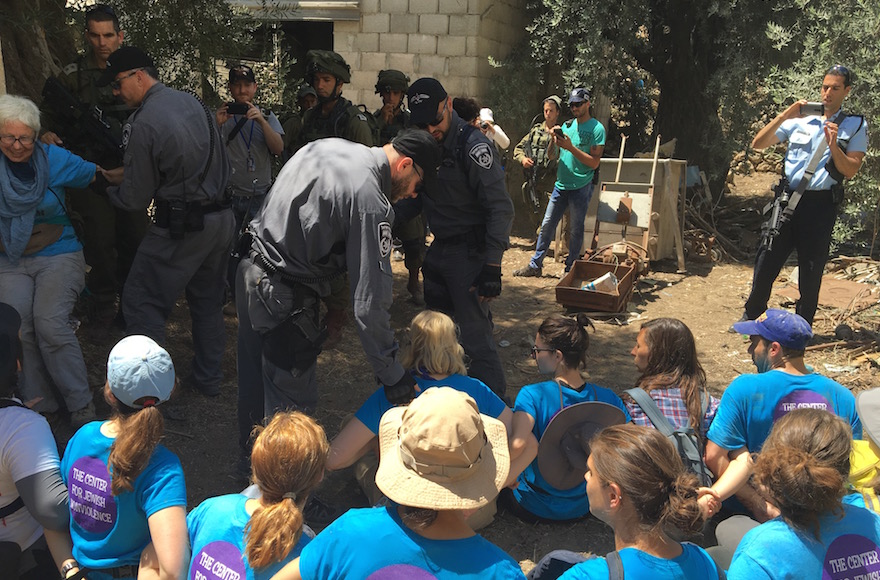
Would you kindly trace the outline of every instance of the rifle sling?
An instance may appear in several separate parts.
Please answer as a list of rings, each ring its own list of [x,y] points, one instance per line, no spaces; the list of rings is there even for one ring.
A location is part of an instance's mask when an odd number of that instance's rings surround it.
[[[788,203],[783,211],[783,215],[786,220],[790,219],[797,207],[818,166],[820,160],[828,146],[824,136],[820,136],[820,141],[810,160],[796,189],[791,195]],[[831,122],[839,125],[847,116],[842,110],[829,122]],[[824,123],[822,129],[824,132]]]

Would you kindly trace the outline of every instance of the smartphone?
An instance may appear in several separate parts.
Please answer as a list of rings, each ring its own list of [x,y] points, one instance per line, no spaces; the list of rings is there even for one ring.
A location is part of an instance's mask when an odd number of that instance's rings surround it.
[[[557,137],[564,138],[565,136],[561,128],[556,127],[558,128],[554,128],[553,132]]]
[[[800,106],[802,107],[800,109],[802,115],[818,115],[820,116],[824,114],[824,105],[819,102],[809,102]]]
[[[249,108],[247,103],[229,102],[227,105],[227,114],[232,115],[246,115]]]

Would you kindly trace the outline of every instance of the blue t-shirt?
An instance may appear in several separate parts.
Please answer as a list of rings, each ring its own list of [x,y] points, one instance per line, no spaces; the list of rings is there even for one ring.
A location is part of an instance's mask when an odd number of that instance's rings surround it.
[[[362,579],[453,580],[524,579],[523,574],[518,564],[502,550],[479,535],[453,540],[434,540],[418,535],[403,524],[397,512],[397,505],[350,510],[317,535],[303,550],[299,561],[301,577],[305,580]]]
[[[29,256],[52,256],[81,250],[82,246],[77,238],[66,211],[62,203],[65,198],[65,187],[84,188],[88,186],[96,171],[95,164],[84,160],[65,149],[57,146],[39,143],[35,146],[46,149],[49,166],[49,184],[42,201],[37,207],[34,221],[35,225],[45,223],[64,225],[61,237],[55,242]]]
[[[843,505],[843,518],[838,515],[828,514],[820,517],[820,540],[816,539],[812,532],[794,529],[779,517],[748,531],[738,546],[727,575],[730,580],[744,579],[816,579],[831,580],[880,578],[880,517],[872,512],[858,507]]]
[[[590,511],[584,481],[567,490],[560,490],[550,485],[544,478],[538,468],[537,457],[518,477],[518,486],[512,490],[514,498],[520,505],[533,514],[546,519],[559,520],[575,519],[586,515]],[[562,393],[563,405],[567,407],[582,402],[597,401],[614,405],[623,411],[627,421],[632,420],[622,400],[610,390],[593,384],[586,384],[580,392],[565,386],[560,386],[555,380],[524,386],[518,394],[514,406],[514,412],[522,411],[532,416],[536,420],[532,432],[539,441],[551,420],[560,410],[560,388]]]
[[[594,170],[576,159],[572,152],[560,149],[555,187],[561,190],[574,190],[582,188],[592,181]],[[606,135],[605,130],[601,123],[593,117],[581,125],[575,118],[561,126],[563,132],[577,149],[589,153],[593,146],[604,146]]]
[[[177,457],[162,445],[157,445],[146,467],[133,482],[133,490],[114,497],[111,492],[111,479],[107,462],[113,440],[100,433],[101,420],[87,424],[78,430],[68,444],[61,463],[61,473],[69,492],[70,528],[74,559],[88,568],[99,569],[138,564],[141,553],[151,540],[147,517],[171,506],[186,506],[186,492],[183,470]]]
[[[820,408],[836,414],[850,424],[855,439],[862,438],[862,429],[855,405],[855,398],[848,389],[832,380],[819,374],[795,375],[779,370],[772,370],[764,373],[741,375],[730,384],[723,394],[717,414],[708,431],[708,439],[724,449],[733,450],[745,447],[751,452],[759,452],[776,421],[790,411],[799,408]]]
[[[671,559],[657,557],[632,547],[622,548],[619,552],[625,578],[630,579],[671,580],[718,580],[719,574],[716,565],[710,556],[700,547],[688,542],[681,543],[683,549],[680,555]],[[609,569],[605,558],[592,558],[576,565],[560,576],[560,580],[607,580],[609,576]]]
[[[480,413],[497,419],[507,407],[503,401],[480,380],[459,374],[453,374],[442,380],[427,379],[419,376],[414,377],[420,389],[415,395],[419,397],[426,389],[439,386],[447,386],[467,394],[475,400]],[[394,406],[385,398],[384,389],[380,388],[375,391],[360,408],[355,415],[372,433],[377,434],[382,415]]]
[[[781,142],[789,142],[785,162],[785,175],[789,177],[792,188],[797,188],[816,147],[824,137],[824,122],[820,116],[813,115],[784,121],[775,134]],[[839,125],[838,140],[850,139],[846,152],[866,152],[868,143],[867,132],[867,121],[855,116],[844,119]],[[826,190],[836,183],[827,172],[825,165],[830,156],[830,150],[826,148],[807,189],[814,190]]]
[[[311,539],[306,534],[302,534],[298,542],[284,559],[257,571],[253,570],[247,561],[245,550],[245,529],[250,519],[245,506],[249,498],[238,493],[206,499],[186,517],[192,556],[187,580],[226,580],[233,578],[252,580],[268,580],[288,562],[299,556],[303,548]]]

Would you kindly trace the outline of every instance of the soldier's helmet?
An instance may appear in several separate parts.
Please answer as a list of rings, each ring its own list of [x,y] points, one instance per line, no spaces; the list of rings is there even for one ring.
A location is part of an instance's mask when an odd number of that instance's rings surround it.
[[[318,72],[333,74],[340,82],[349,83],[351,78],[350,67],[342,57],[336,52],[325,50],[309,50],[306,56],[307,63],[305,79],[311,85],[313,81],[313,75]]]
[[[409,87],[409,77],[399,70],[388,69],[379,72],[377,82],[375,86],[375,92],[380,93],[383,91],[397,90],[406,93]]]

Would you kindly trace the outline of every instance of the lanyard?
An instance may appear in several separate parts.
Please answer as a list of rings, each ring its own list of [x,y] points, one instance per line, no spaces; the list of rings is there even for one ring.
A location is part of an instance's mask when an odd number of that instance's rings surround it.
[[[243,142],[245,143],[247,150],[249,153],[253,137],[254,125],[255,123],[253,119],[251,122],[251,126],[248,140],[246,142],[242,132],[238,132]],[[236,123],[238,120],[236,117]]]

